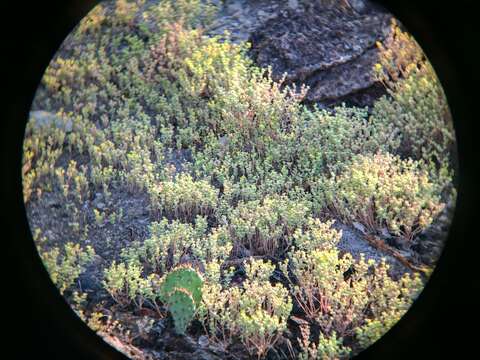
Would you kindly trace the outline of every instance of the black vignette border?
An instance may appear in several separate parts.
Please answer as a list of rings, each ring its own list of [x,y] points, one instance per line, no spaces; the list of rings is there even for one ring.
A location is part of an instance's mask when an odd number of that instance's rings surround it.
[[[7,351],[9,359],[126,359],[122,355],[106,344],[77,317],[52,283],[38,255],[29,229],[22,197],[21,166],[23,136],[29,110],[38,85],[49,62],[65,38],[74,27],[99,1],[85,0],[68,1],[20,2],[8,1],[2,4],[2,13],[9,22],[2,21],[2,54],[6,62],[3,75],[5,92],[5,106],[2,110],[1,151],[2,157],[2,218],[5,224],[2,228],[3,243],[7,248],[7,255],[2,263],[5,268],[3,274],[8,286],[2,292],[7,303],[4,308],[7,315],[7,321],[3,323],[4,331],[7,337],[2,351]]]

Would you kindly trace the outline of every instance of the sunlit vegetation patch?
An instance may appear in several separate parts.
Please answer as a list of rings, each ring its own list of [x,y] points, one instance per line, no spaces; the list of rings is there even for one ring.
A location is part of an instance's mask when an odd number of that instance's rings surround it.
[[[248,45],[207,37],[202,30],[217,10],[209,1],[191,0],[149,2],[121,0],[96,7],[76,28],[46,71],[34,102],[35,111],[26,129],[23,165],[24,198],[28,208],[47,206],[54,199],[65,216],[58,228],[47,229],[31,218],[40,254],[54,282],[88,324],[103,335],[115,336],[133,347],[134,339],[123,330],[131,325],[125,320],[119,325],[114,314],[147,314],[152,322],[173,318],[176,333],[207,338],[208,342],[228,354],[278,358],[284,352],[301,359],[333,359],[351,357],[377,340],[404,315],[426,281],[417,274],[391,275],[388,262],[360,259],[336,249],[342,235],[334,223],[360,224],[370,236],[387,232],[408,247],[439,215],[445,204],[455,197],[451,157],[454,135],[444,94],[430,64],[418,50],[405,68],[392,68],[389,49],[376,68],[388,91],[370,110],[343,106],[328,111],[304,105],[305,88],[291,88],[273,80],[269,69],[260,69],[248,57]],[[79,275],[96,270],[107,301],[94,305],[78,285]],[[398,29],[395,34],[399,42],[417,46],[409,36]],[[134,235],[132,224],[143,220],[144,237]],[[131,199],[141,199],[138,214],[132,210]],[[201,326],[201,332],[192,330],[194,321]],[[127,240],[118,240],[128,232]]]

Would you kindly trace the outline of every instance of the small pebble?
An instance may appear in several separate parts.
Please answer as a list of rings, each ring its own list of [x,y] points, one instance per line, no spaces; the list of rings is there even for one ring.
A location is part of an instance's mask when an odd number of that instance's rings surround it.
[[[202,347],[206,347],[209,343],[208,337],[204,335],[203,335],[201,336],[200,336],[198,340],[198,344]]]

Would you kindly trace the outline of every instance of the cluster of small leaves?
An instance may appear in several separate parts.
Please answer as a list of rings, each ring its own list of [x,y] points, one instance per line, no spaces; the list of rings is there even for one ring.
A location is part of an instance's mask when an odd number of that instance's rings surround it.
[[[316,218],[308,218],[304,228],[295,230],[292,237],[294,244],[293,243],[295,249],[306,251],[311,251],[317,249],[324,249],[336,247],[342,236],[342,230],[337,230],[332,228],[334,221],[330,220],[330,221],[323,222]]]
[[[207,181],[203,180],[194,181],[189,174],[181,173],[172,181],[161,182],[153,186],[151,190],[151,195],[152,207],[159,209],[161,214],[185,221],[190,221],[199,215],[204,216],[212,214],[215,209],[218,198],[218,190],[212,187]]]
[[[104,273],[103,286],[115,301],[122,306],[127,306],[133,303],[137,308],[141,308],[146,299],[154,299],[155,297],[153,283],[156,277],[152,274],[146,278],[143,275],[143,266],[133,263],[117,263],[113,261],[110,267],[104,269]]]
[[[30,118],[26,128],[24,145],[22,173],[24,198],[25,202],[29,201],[34,191],[38,198],[42,196],[42,189],[39,185],[44,183],[48,184],[45,190],[52,191],[53,187],[51,181],[54,176],[51,165],[56,163],[62,153],[66,134],[64,129],[53,125],[49,126],[40,126],[34,116]],[[66,121],[61,112],[59,112],[57,119],[62,122]]]
[[[320,351],[321,343],[325,342],[324,346],[329,346],[336,351],[342,349],[342,339],[355,337],[357,350],[361,350],[367,347],[380,338],[407,310],[422,288],[423,284],[419,276],[406,274],[399,280],[392,279],[388,273],[389,266],[383,259],[379,264],[372,260],[366,261],[362,258],[355,261],[350,254],[340,255],[337,249],[319,249],[308,252],[299,249],[291,253],[288,260],[281,266],[286,275],[290,268],[293,279],[291,293],[308,318],[319,326],[322,334],[317,348],[309,349],[308,352],[316,350]],[[336,358],[332,355],[324,355],[328,358]],[[339,344],[339,349],[333,344]]]
[[[301,354],[300,352],[297,359],[304,360],[336,360],[346,358],[351,354],[351,349],[348,347],[343,345],[343,338],[338,338],[334,331],[331,336],[327,336],[322,333],[319,334],[318,344],[310,340],[310,326],[305,326],[300,328],[302,337],[299,341],[301,349]]]
[[[302,123],[297,130],[295,138],[296,146],[291,143],[290,148],[297,150],[296,171],[303,181],[313,182],[319,177],[342,172],[356,154],[372,154],[380,150],[385,151],[392,151],[398,146],[393,138],[384,132],[378,131],[368,116],[367,109],[348,107],[342,105],[334,109],[334,113],[323,110],[312,111],[305,110]]]
[[[161,274],[183,262],[195,262],[203,267],[206,262],[214,260],[225,260],[229,255],[233,247],[228,231],[223,227],[212,228],[208,234],[207,231],[208,225],[205,217],[197,216],[194,225],[177,221],[170,222],[165,218],[158,222],[152,222],[150,226],[150,237],[142,243],[134,243],[129,247],[122,251],[122,258],[128,262],[147,267],[147,270]]]
[[[92,247],[88,246],[84,249],[83,249],[77,244],[68,241],[64,246],[62,250],[58,247],[54,247],[48,251],[42,252],[40,255],[54,284],[59,288],[61,295],[72,286],[81,273],[85,271],[86,266],[93,260],[95,253]]]
[[[378,128],[382,128],[393,133],[399,143],[399,151],[403,156],[407,156],[417,160],[422,159],[428,162],[433,161],[438,167],[450,165],[452,152],[454,144],[454,131],[450,113],[444,92],[431,64],[425,57],[421,49],[412,36],[402,31],[394,21],[390,35],[392,38],[391,45],[387,48],[380,44],[378,45],[382,55],[377,70],[379,80],[383,82],[387,88],[389,94],[376,102],[373,111],[372,120]]]
[[[230,224],[231,232],[238,246],[246,247],[253,255],[273,255],[285,250],[288,246],[288,240],[295,230],[301,227],[304,223],[309,211],[308,204],[301,202],[289,200],[286,196],[266,196],[261,203],[259,200],[253,200],[249,202],[242,202],[230,213]]]
[[[332,179],[330,183],[334,188],[334,196],[330,199],[336,209],[349,221],[356,221],[362,224],[371,232],[380,231],[385,225],[390,233],[402,238],[407,242],[412,240],[415,235],[427,227],[444,206],[441,201],[438,186],[430,181],[428,173],[419,161],[403,160],[388,153],[384,154],[379,153],[369,157],[360,155],[355,160],[341,175]]]
[[[279,283],[272,285],[269,280],[275,266],[268,262],[251,259],[246,265],[246,272],[247,278],[240,287],[228,283],[223,288],[218,278],[206,282],[204,287],[202,305],[199,311],[199,316],[205,327],[211,340],[226,349],[236,340],[240,340],[250,354],[262,358],[275,344],[281,337],[283,333],[287,328],[287,321],[292,308],[292,302],[287,289]]]

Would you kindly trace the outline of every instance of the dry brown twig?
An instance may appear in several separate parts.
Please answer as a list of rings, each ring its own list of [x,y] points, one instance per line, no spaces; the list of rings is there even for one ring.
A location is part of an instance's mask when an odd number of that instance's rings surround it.
[[[419,272],[426,274],[428,273],[428,269],[424,267],[414,264],[403,256],[397,251],[388,245],[383,241],[377,237],[373,235],[369,234],[365,234],[364,237],[368,242],[368,243],[374,247],[378,250],[382,251],[393,257],[405,266],[414,271]]]

